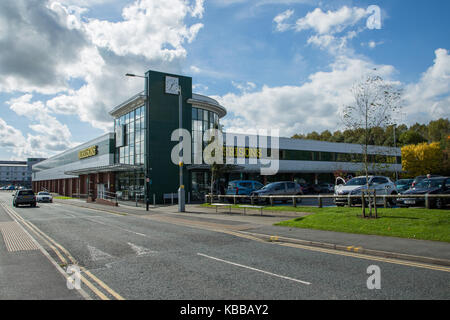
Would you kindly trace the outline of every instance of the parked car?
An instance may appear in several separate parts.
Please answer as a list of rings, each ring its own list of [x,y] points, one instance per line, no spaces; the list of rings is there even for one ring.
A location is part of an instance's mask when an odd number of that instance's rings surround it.
[[[258,190],[264,187],[265,186],[261,183],[257,181],[247,180],[236,180],[228,183],[228,187],[226,191],[226,195],[249,195],[254,191]]]
[[[439,175],[435,175],[429,174],[431,175],[423,175],[415,177],[413,183],[412,182],[412,187],[413,187],[421,181],[428,178],[441,177],[443,176]]]
[[[38,192],[38,194],[36,196],[36,201],[39,202],[48,202],[52,203],[53,201],[52,195],[48,192],[40,191],[42,192]]]
[[[33,207],[37,206],[36,205],[36,197],[34,193],[31,189],[26,189],[24,190],[18,190],[12,195],[13,197],[13,205],[14,207],[18,207],[20,205],[27,204]]]
[[[304,195],[305,194],[314,194],[319,193],[320,190],[317,185],[313,185],[308,183],[299,183],[299,185]]]
[[[289,181],[283,181],[279,182],[275,182],[268,184],[262,188],[251,193],[251,196],[260,197],[274,195],[303,195],[303,192],[299,184]],[[267,203],[271,200],[267,199],[262,200]],[[283,199],[281,200],[285,201],[288,199]],[[302,201],[297,201],[300,202]]]
[[[414,180],[415,179],[400,179],[395,182],[395,185],[399,194],[400,194],[411,188],[412,184]]]
[[[336,186],[335,191],[335,195],[344,197],[339,197],[335,198],[335,204],[338,206],[345,206],[348,202],[348,195],[361,195],[362,191],[367,189],[367,181],[366,176],[361,176],[350,179],[343,185]],[[394,183],[387,177],[381,176],[368,176],[369,182],[369,189],[375,189],[377,195],[394,195],[399,194],[397,190]],[[352,204],[361,204],[361,198],[357,197],[351,199]],[[396,200],[392,198],[388,200],[391,205],[395,204]]]
[[[424,179],[419,182],[412,188],[404,192],[403,195],[408,195],[441,194],[450,194],[450,177],[434,177],[436,178]],[[419,198],[399,198],[397,202],[399,206],[425,206],[425,200],[423,196]],[[430,198],[431,207],[438,208],[440,209],[445,207],[450,204],[450,198]]]
[[[320,189],[320,193],[334,193],[334,188],[335,188],[334,184],[328,183],[322,183],[319,185]]]

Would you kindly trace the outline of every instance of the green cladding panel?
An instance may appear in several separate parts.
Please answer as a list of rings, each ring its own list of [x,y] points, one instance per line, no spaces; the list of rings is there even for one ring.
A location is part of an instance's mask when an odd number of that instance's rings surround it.
[[[183,76],[152,71],[146,72],[147,82],[148,98],[146,117],[146,124],[148,129],[146,139],[146,159],[149,170],[148,176],[152,179],[149,188],[149,197],[151,200],[155,193],[157,203],[163,202],[163,193],[176,193],[179,187],[179,168],[177,164],[172,163],[171,156],[172,149],[178,144],[178,141],[171,141],[171,136],[173,131],[179,128],[179,95],[165,93],[165,86],[166,76],[177,77],[182,90],[182,104],[183,128],[191,132],[192,120],[192,105],[187,103],[187,100],[192,98],[192,78]],[[190,191],[190,180],[186,169],[184,167],[183,177],[186,194]]]

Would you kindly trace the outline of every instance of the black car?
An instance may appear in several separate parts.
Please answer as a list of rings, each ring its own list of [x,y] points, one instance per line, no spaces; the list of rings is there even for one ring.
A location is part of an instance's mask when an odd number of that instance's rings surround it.
[[[22,190],[17,190],[13,195],[13,205],[14,207],[18,207],[20,205],[27,204],[31,206],[32,207],[36,207],[36,198],[34,192],[30,189],[26,189]]]
[[[430,194],[443,194],[450,195],[450,178],[446,177],[435,177],[437,178],[424,179],[419,182],[412,188],[402,193],[402,195],[419,195]],[[425,206],[425,198],[423,197],[417,198],[411,197],[409,198],[399,198],[397,201],[397,205],[402,206]],[[445,197],[441,198],[430,197],[429,199],[431,206],[439,209],[444,208],[450,203],[450,198]]]
[[[435,175],[431,174],[432,175],[424,175],[415,177],[412,183],[411,187],[413,187],[421,181],[425,179],[433,178],[438,177],[443,177],[439,175]]]

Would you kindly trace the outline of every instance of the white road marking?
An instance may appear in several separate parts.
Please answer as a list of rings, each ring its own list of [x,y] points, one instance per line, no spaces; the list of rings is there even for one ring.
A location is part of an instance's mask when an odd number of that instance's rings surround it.
[[[197,255],[198,255],[211,259],[229,264],[237,266],[251,270],[267,274],[273,276],[292,281],[300,283],[307,285],[311,285],[311,283],[309,282],[304,281],[285,276],[280,275],[266,271],[247,266],[240,264],[221,259],[206,255],[201,253],[197,253]]]
[[[91,258],[91,260],[95,261],[109,259],[113,258],[113,256],[94,247],[89,245],[86,247],[88,247]]]
[[[144,247],[136,245],[132,243],[128,242],[127,244],[131,247],[133,251],[135,251],[138,256],[144,255],[147,254],[157,253],[157,251],[154,251]]]

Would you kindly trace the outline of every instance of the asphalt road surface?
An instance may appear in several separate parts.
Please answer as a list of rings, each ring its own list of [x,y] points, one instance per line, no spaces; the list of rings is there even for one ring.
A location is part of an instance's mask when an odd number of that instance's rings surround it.
[[[147,216],[122,216],[60,203],[40,204],[35,208],[24,207],[13,208],[10,193],[0,193],[0,208],[8,214],[4,221],[14,219],[19,221],[63,270],[74,263],[80,267],[83,280],[80,285],[85,295],[79,293],[77,297],[68,295],[67,298],[117,299],[180,299],[195,300],[250,299],[254,300],[273,299],[450,299],[450,273],[442,270],[389,263],[379,258],[365,259],[323,252],[243,237],[233,232],[221,232],[204,226],[200,228],[164,220],[167,214],[153,212]],[[27,296],[58,298],[42,292],[50,292],[56,281],[52,281],[45,288],[30,286]],[[367,272],[370,266],[380,271],[378,281],[373,280],[378,273]],[[371,284],[379,284],[380,288],[368,289],[368,278]],[[66,279],[59,274],[60,285],[65,285]],[[8,297],[14,297],[14,292],[9,292]],[[6,246],[1,237],[0,246]],[[58,273],[56,269],[46,271]],[[2,259],[0,267],[6,262]]]

